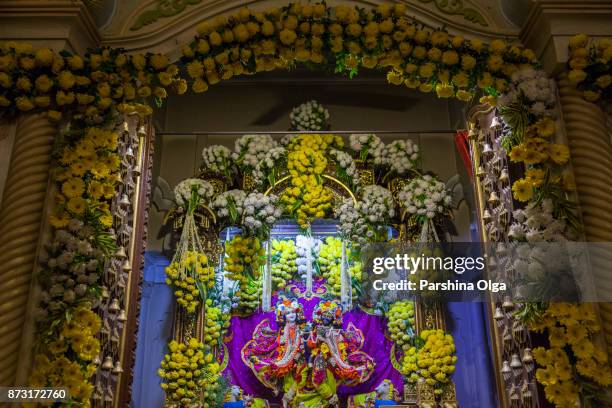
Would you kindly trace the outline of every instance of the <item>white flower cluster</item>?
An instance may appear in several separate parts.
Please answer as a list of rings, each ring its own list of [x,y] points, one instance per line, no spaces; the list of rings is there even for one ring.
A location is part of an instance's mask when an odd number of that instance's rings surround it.
[[[184,207],[191,199],[193,191],[196,191],[199,197],[206,203],[210,201],[214,194],[214,188],[209,182],[195,178],[189,178],[180,182],[174,189],[175,197],[177,204]]]
[[[450,206],[452,199],[444,183],[430,175],[424,175],[420,177],[413,179],[399,192],[398,197],[402,204],[410,214],[431,219],[450,210]]]
[[[395,140],[386,146],[386,152],[385,157],[386,163],[390,166],[391,170],[395,171],[399,175],[404,175],[410,170],[416,168],[418,164],[419,154],[419,148],[412,140]]]
[[[343,204],[339,207],[336,213],[340,223],[339,226],[340,233],[347,238],[360,244],[363,244],[372,239],[376,234],[385,230],[391,219],[395,214],[395,205],[391,192],[383,187],[376,185],[369,185],[364,188],[361,200],[354,204],[352,200],[345,200]]]
[[[90,288],[94,287],[98,282],[105,254],[99,249],[94,248],[91,243],[94,232],[92,228],[85,226],[83,222],[77,219],[72,219],[66,229],[55,230],[54,238],[41,255],[41,261],[45,262],[51,273],[41,279],[45,280],[44,285],[46,289],[41,292],[41,307],[35,311],[36,319],[43,319],[50,313],[56,313],[70,305],[75,304],[90,294]]]
[[[376,134],[351,134],[349,137],[349,147],[354,151],[359,153],[360,159],[364,160],[369,156],[371,156],[375,165],[383,165],[387,163],[386,157],[387,155],[386,146]]]
[[[286,155],[286,151],[285,147],[279,146],[269,150],[266,154],[263,160],[258,163],[255,167],[253,171],[253,177],[255,181],[258,185],[262,185],[266,183],[268,176],[272,170]]]
[[[516,102],[522,94],[530,104],[530,111],[537,115],[555,116],[555,107],[556,101],[554,83],[543,70],[536,70],[530,67],[518,70],[512,74],[509,90],[501,96],[498,101],[499,105],[506,106]]]
[[[232,218],[233,212],[236,218],[231,220],[231,222],[236,222],[241,218],[243,211],[243,204],[246,198],[246,193],[244,190],[234,189],[219,194],[211,204],[211,208],[216,211],[217,216],[220,218]]]
[[[312,265],[317,258],[322,244],[321,240],[315,238],[302,235],[296,235],[296,251],[297,255],[296,262],[297,270],[303,280],[305,278],[308,268],[308,251],[311,251],[310,259],[312,271],[314,275],[314,269]]]
[[[292,130],[305,131],[320,131],[329,129],[329,125],[328,121],[330,116],[329,111],[316,101],[313,100],[302,104],[292,110],[290,114],[291,128]]]
[[[282,210],[277,204],[278,198],[273,195],[267,196],[262,193],[256,192],[252,192],[248,194],[242,190],[230,190],[219,195],[211,205],[219,218],[228,218],[231,223],[239,223],[239,225],[250,233],[259,236],[272,227],[273,225],[282,214]]]
[[[279,146],[278,143],[271,136],[266,134],[262,135],[246,134],[235,141],[235,150],[233,154],[233,158],[240,167],[244,169],[251,170],[255,168],[259,162],[265,159],[267,152]]]
[[[543,199],[540,205],[534,202],[529,203],[524,209],[518,209],[513,212],[513,217],[515,221],[509,228],[508,236],[515,240],[531,242],[556,242],[567,241],[568,228],[565,222],[554,217],[553,213],[554,209],[554,205],[551,199]]]
[[[223,174],[230,178],[232,177],[235,170],[233,163],[231,150],[224,146],[220,145],[214,145],[209,147],[204,148],[202,152],[203,162],[203,166],[204,168],[213,172]]]
[[[280,141],[280,145],[286,147],[290,144],[292,140],[299,136],[298,134],[286,134],[286,135],[282,137]]]
[[[330,156],[335,159],[336,164],[345,174],[348,179],[349,179],[353,186],[358,187],[359,185],[359,177],[357,171],[356,165],[351,155],[343,151],[336,149],[330,149]]]

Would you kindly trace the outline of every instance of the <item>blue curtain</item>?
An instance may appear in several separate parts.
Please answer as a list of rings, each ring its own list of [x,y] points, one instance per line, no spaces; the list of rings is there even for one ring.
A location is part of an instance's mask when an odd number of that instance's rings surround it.
[[[164,397],[157,371],[165,353],[166,345],[172,334],[172,330],[174,310],[174,301],[172,292],[165,282],[165,267],[169,264],[169,260],[158,252],[145,252],[145,258],[144,275],[142,285],[138,339],[132,391],[132,408],[162,408]]]

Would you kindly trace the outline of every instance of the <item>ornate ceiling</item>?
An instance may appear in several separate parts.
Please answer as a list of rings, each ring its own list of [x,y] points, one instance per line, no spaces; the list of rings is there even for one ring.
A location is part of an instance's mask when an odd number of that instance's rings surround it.
[[[124,47],[130,50],[152,50],[170,52],[178,45],[193,36],[195,26],[201,21],[220,14],[230,13],[245,5],[255,10],[284,5],[287,1],[270,0],[89,0],[86,1],[99,27],[103,43],[107,45]],[[511,38],[517,37],[528,8],[529,0],[399,0],[409,5],[409,13],[425,24],[436,26],[446,25],[451,32],[468,36],[477,36],[488,38],[503,36]],[[362,6],[375,5],[385,2],[376,0],[367,1],[361,0],[352,1],[340,0],[332,1],[327,4],[353,3]]]

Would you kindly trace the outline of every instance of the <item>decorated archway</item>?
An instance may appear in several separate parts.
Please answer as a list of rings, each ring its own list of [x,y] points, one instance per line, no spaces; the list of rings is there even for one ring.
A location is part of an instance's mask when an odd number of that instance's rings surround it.
[[[343,6],[329,7],[323,4],[289,5],[284,8],[252,13],[244,8],[234,15],[202,23],[194,40],[182,47],[182,56],[177,62],[162,54],[129,54],[110,48],[94,50],[83,56],[30,47],[26,44],[4,43],[0,57],[1,110],[3,118],[42,112],[50,121],[58,123],[61,135],[53,174],[55,197],[48,223],[55,229],[51,246],[43,259],[41,314],[37,337],[40,347],[30,379],[32,385],[48,385],[50,371],[58,368],[73,373],[71,395],[75,401],[125,401],[129,392],[130,340],[121,345],[122,330],[137,320],[137,306],[129,307],[130,293],[137,293],[137,282],[125,278],[142,264],[131,223],[135,207],[138,221],[142,223],[146,204],[148,149],[146,117],[152,112],[149,103],[161,104],[169,92],[204,92],[212,85],[236,76],[288,68],[299,62],[353,77],[362,68],[382,70],[390,83],[468,102],[479,96],[494,119],[491,127],[475,120],[469,133],[477,178],[487,175],[491,153],[508,152],[510,161],[523,164],[524,176],[512,180],[512,195],[517,202],[526,203],[529,211],[548,211],[563,226],[556,232],[569,238],[579,225],[568,198],[572,183],[566,169],[569,149],[557,141],[554,89],[530,50],[497,39],[486,45],[478,39],[467,40],[411,21],[402,5],[384,5],[372,10]],[[321,186],[318,177],[302,181],[294,175],[284,211],[289,209],[304,227],[314,218],[324,218],[326,208],[312,213],[303,208],[304,183],[316,190]],[[567,324],[559,314],[584,312],[585,319],[591,316],[587,306],[566,305],[563,312],[542,308],[527,317],[550,317],[549,326],[536,328],[550,330],[554,335]],[[610,380],[603,357],[589,360],[596,366],[579,374],[583,377],[606,385]],[[104,376],[112,392],[95,390],[90,379],[93,373]],[[486,223],[488,204],[499,204],[500,192],[489,191],[481,210]],[[484,229],[492,241],[505,237],[497,224],[494,231],[487,225]],[[586,39],[578,38],[572,49],[585,49]],[[555,383],[540,379],[553,397]],[[195,350],[204,347],[197,338],[190,347]],[[224,190],[200,194],[211,199]],[[78,238],[78,258],[70,249]],[[525,239],[515,230],[510,239]],[[206,309],[195,305],[187,314]],[[398,206],[406,211],[406,203],[396,199]],[[579,397],[573,388],[566,398]],[[572,68],[579,71],[582,66],[574,61]],[[574,72],[575,82],[584,78]],[[501,117],[509,127],[502,128]],[[599,47],[606,52],[610,44]],[[65,287],[66,280],[75,284]]]

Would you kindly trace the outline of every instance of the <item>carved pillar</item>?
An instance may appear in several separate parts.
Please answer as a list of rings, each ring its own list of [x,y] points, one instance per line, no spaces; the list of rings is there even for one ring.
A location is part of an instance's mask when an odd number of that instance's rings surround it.
[[[612,242],[612,149],[606,115],[599,106],[585,100],[580,92],[563,75],[559,81],[559,90],[563,115],[575,178],[576,187],[584,224],[584,233],[587,241],[596,242]],[[599,253],[592,259],[596,287],[600,294],[606,293],[608,298],[612,292],[612,277],[607,272],[612,262],[612,253]],[[603,329],[608,349],[608,355],[612,354],[612,303],[599,303]]]
[[[14,383],[20,359],[20,351],[26,318],[35,262],[48,186],[51,155],[54,137],[57,131],[42,115],[29,115],[18,119],[13,149],[0,212],[0,286],[0,385],[10,385]]]

